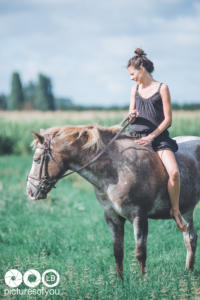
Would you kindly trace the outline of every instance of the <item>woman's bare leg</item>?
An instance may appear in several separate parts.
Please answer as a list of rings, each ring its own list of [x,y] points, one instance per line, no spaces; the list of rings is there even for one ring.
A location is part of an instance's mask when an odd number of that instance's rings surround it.
[[[168,191],[171,202],[172,208],[170,212],[173,217],[175,220],[180,231],[186,231],[186,225],[184,222],[179,209],[179,205],[180,187],[180,178],[178,166],[176,160],[174,153],[170,150],[165,149],[167,150],[161,150],[157,151],[167,171],[169,176],[168,185]]]

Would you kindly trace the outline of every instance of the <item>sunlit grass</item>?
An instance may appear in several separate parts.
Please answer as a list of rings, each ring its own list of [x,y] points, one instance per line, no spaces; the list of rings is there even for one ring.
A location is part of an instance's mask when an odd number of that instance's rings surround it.
[[[125,235],[124,284],[115,278],[114,261],[111,235],[104,220],[103,210],[96,199],[91,185],[77,175],[73,175],[59,182],[56,189],[52,190],[46,200],[32,202],[28,200],[25,192],[26,182],[26,175],[30,169],[32,158],[28,156],[4,156],[0,156],[0,255],[1,259],[0,270],[0,298],[6,287],[3,278],[6,272],[13,267],[23,273],[31,268],[42,272],[47,269],[52,268],[58,271],[61,277],[59,286],[60,296],[53,296],[47,299],[104,299],[109,300],[128,299],[200,299],[200,281],[199,252],[197,247],[195,270],[189,273],[185,271],[185,249],[182,234],[177,230],[174,221],[150,220],[149,225],[147,268],[148,272],[144,277],[140,276],[138,265],[134,255],[134,242],[132,224],[126,223]],[[127,111],[107,112],[102,111],[88,112],[69,112],[48,113],[35,112],[27,113],[11,112],[0,113],[0,142],[7,150],[3,152],[19,154],[31,154],[30,144],[32,140],[31,131],[39,132],[39,129],[69,124],[97,124],[107,126],[118,124],[126,115]],[[200,111],[189,112],[176,110],[173,114],[173,122],[170,132],[172,137],[180,135],[199,135],[200,129]],[[199,218],[200,206],[195,209],[195,226],[198,233],[200,230],[200,222]],[[27,299],[27,296],[13,297],[11,299]],[[44,299],[44,296],[37,296],[28,299]],[[22,283],[21,289],[27,288]],[[41,283],[38,288],[42,287]]]
[[[128,299],[198,299],[200,295],[200,255],[197,247],[196,263],[194,272],[185,272],[185,248],[182,235],[176,228],[174,221],[162,220],[149,220],[149,227],[147,268],[148,272],[144,277],[140,275],[138,265],[134,255],[134,242],[132,225],[126,222],[125,237],[124,282],[122,283],[115,278],[114,261],[111,235],[104,220],[103,210],[96,199],[91,185],[77,175],[64,179],[57,184],[57,188],[51,191],[47,199],[33,202],[27,200],[25,192],[26,182],[25,183],[26,174],[30,169],[32,157],[2,156],[0,160],[0,187],[1,191],[0,202],[0,252],[1,258],[0,273],[1,297],[6,287],[3,278],[5,273],[13,267],[23,273],[32,268],[42,273],[44,270],[52,268],[58,271],[61,277],[61,281],[57,288],[60,292],[60,296],[52,296],[46,299],[68,299],[72,300],[81,299],[106,299],[111,300]],[[200,207],[195,209],[195,226],[198,233],[200,230],[200,221],[199,217]],[[12,297],[12,299],[27,299],[27,296],[19,296],[19,298]],[[44,297],[37,296],[29,299],[44,299]],[[24,290],[25,285],[19,287]],[[42,287],[41,283],[38,288]]]
[[[127,111],[86,111],[82,112],[72,111],[67,111],[65,112],[0,112],[0,154],[10,153],[17,154],[31,154],[31,149],[30,144],[33,138],[31,133],[32,131],[39,132],[41,128],[46,128],[67,125],[86,125],[91,124],[95,125],[112,126],[120,123],[127,113]],[[173,111],[173,123],[169,130],[172,137],[183,135],[200,135],[200,111]]]

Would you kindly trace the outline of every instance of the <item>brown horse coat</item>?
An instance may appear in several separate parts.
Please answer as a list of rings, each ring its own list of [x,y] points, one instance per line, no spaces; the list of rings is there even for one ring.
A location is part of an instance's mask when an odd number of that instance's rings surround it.
[[[123,250],[124,226],[126,219],[133,224],[136,243],[136,254],[142,274],[145,272],[146,250],[146,242],[148,231],[148,218],[161,219],[165,219],[170,218],[170,202],[167,190],[168,175],[158,155],[153,151],[151,147],[144,147],[134,143],[134,139],[126,135],[121,135],[102,156],[93,164],[78,173],[93,184],[97,198],[104,209],[105,218],[113,236],[114,253],[116,262],[116,269],[118,274],[122,276],[123,268]],[[92,159],[101,148],[109,142],[116,132],[115,128],[100,128],[93,126],[65,126],[67,127],[50,129],[43,132],[43,135],[35,135],[35,142],[36,150],[34,156],[34,160],[27,185],[27,193],[31,199],[45,198],[51,187],[50,185],[44,192],[39,184],[38,177],[41,157],[47,136],[51,138],[51,153],[54,159],[48,159],[47,169],[49,178],[57,180],[57,178],[69,169],[73,170],[77,170],[88,161]],[[183,234],[187,252],[186,265],[187,269],[193,268],[196,245],[197,235],[193,227],[193,211],[196,204],[200,198],[200,137],[176,137],[179,147],[176,157],[180,172],[181,181],[180,204],[180,210],[188,225],[187,232]]]

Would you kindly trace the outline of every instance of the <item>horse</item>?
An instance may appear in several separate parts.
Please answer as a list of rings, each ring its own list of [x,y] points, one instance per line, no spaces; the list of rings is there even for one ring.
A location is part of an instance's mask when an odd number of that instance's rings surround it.
[[[120,128],[114,127],[103,127],[90,125],[68,126],[40,130],[40,134],[33,132],[34,140],[32,144],[35,151],[32,165],[27,182],[27,194],[31,200],[45,199],[48,193],[55,185],[58,180],[62,178],[66,171],[73,170],[92,184],[98,200],[103,207],[106,222],[112,234],[114,255],[117,275],[123,279],[123,263],[124,225],[127,220],[133,225],[135,242],[135,255],[138,261],[141,273],[146,274],[146,244],[148,233],[148,219],[170,219],[170,201],[167,187],[168,175],[164,166],[157,153],[153,151],[152,146],[142,146],[135,143],[135,139],[127,133],[120,135],[95,162],[81,169],[87,162],[92,160],[109,142]],[[197,242],[197,234],[193,225],[193,211],[200,198],[200,137],[183,136],[174,138],[178,144],[179,149],[175,154],[179,168],[181,185],[180,190],[180,210],[187,225],[187,231],[183,235],[187,253],[186,258],[186,270],[193,269]]]

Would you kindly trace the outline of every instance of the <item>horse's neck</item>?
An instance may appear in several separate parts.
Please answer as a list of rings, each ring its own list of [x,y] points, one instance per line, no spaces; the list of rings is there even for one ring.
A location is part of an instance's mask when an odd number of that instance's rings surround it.
[[[90,151],[89,155],[85,155],[84,160],[81,160],[80,157],[75,161],[71,161],[69,165],[70,169],[74,171],[78,171],[78,174],[84,178],[100,190],[106,186],[107,181],[111,181],[109,180],[114,176],[115,172],[111,170],[113,170],[112,162],[110,157],[108,153],[103,153],[98,159],[87,166],[87,164],[91,162],[99,153],[100,152],[96,152],[92,153]],[[87,167],[85,167],[79,171],[79,169],[83,167],[85,164],[86,166]]]
[[[97,175],[92,169],[91,167],[90,169],[86,167],[87,168],[85,168],[78,172],[78,174],[84,178],[96,187],[100,188],[100,184],[99,179]],[[81,169],[81,165],[80,165],[76,163],[70,163],[70,169],[74,171],[77,171],[80,167]]]
[[[96,187],[101,189],[105,184],[105,181],[112,175],[107,175],[110,173],[105,170],[112,168],[111,163],[110,157],[109,157],[108,153],[103,153],[95,162],[78,172],[79,174]],[[78,154],[79,153],[74,161],[69,164],[70,168],[74,171],[78,170],[83,166],[90,162],[94,158],[97,156],[100,150],[98,152],[89,150],[91,151],[83,151],[85,152],[78,151]],[[100,131],[100,134],[103,142],[105,147],[114,135],[113,133],[109,132]],[[82,145],[78,145],[79,149],[80,149]]]

